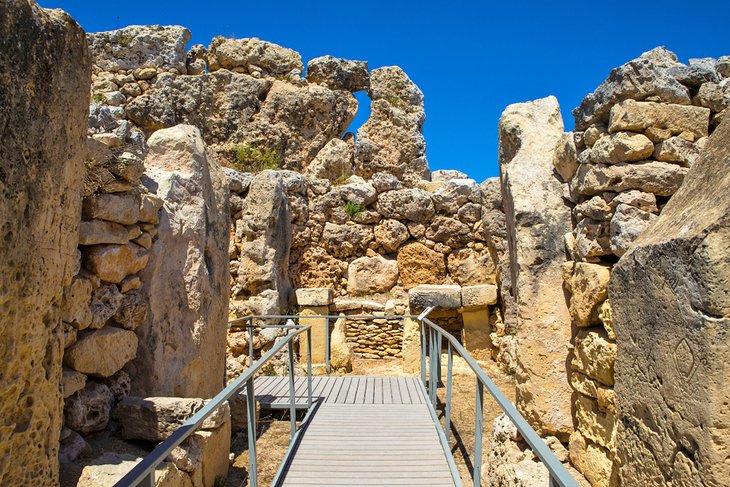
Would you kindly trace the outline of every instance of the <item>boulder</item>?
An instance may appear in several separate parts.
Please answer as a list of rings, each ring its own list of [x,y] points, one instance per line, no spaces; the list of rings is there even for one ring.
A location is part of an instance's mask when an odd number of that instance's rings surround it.
[[[62,377],[61,386],[63,398],[65,399],[84,388],[86,384],[87,377],[80,372],[70,369],[64,367],[62,371]]]
[[[642,102],[631,100],[627,100],[614,106],[611,110],[609,125],[609,132],[627,131],[642,132],[651,127],[670,130],[672,134],[680,134],[684,132],[690,132],[697,138],[708,135],[710,109],[689,105],[664,104],[652,102]]]
[[[589,258],[610,255],[612,252],[610,244],[610,225],[608,221],[596,221],[589,218],[585,218],[579,221],[575,229],[575,249],[576,257],[581,260]]]
[[[600,194],[607,191],[618,192],[629,190],[637,190],[654,194],[660,196],[671,196],[681,185],[688,170],[676,164],[649,160],[640,162],[628,163],[621,163],[609,165],[603,164],[581,164],[570,184],[573,191],[579,194],[586,195]]]
[[[122,295],[115,284],[101,286],[94,290],[91,296],[91,301],[89,306],[92,316],[92,320],[88,327],[94,329],[98,329],[104,326],[109,319],[117,313],[122,300]]]
[[[344,318],[336,319],[330,339],[330,367],[335,371],[346,373],[352,371],[352,365],[353,353],[351,345],[347,343],[347,338],[346,334],[347,324]]]
[[[445,182],[449,181],[453,179],[468,179],[468,175],[462,171],[456,170],[436,170],[431,173],[431,181],[436,182]]]
[[[377,205],[377,210],[383,217],[416,222],[426,222],[430,221],[435,212],[432,200],[430,194],[420,189],[412,188],[403,189],[384,192],[379,195]]]
[[[665,103],[690,104],[689,90],[666,71],[670,67],[677,65],[677,56],[663,47],[659,47],[644,53],[640,57],[612,70],[608,78],[602,82],[594,92],[587,95],[582,101],[579,107],[572,111],[575,118],[576,130],[585,130],[592,124],[608,121],[610,109],[618,102],[629,99],[642,100],[649,98],[657,99]]]
[[[59,452],[59,464],[66,464],[74,462],[81,456],[90,454],[92,450],[91,446],[85,441],[83,437],[74,431],[68,430],[69,434],[67,438],[62,439]]]
[[[82,468],[77,487],[114,487],[119,480],[142,459],[130,454],[122,454],[111,452],[106,452]],[[193,487],[190,477],[180,470],[172,462],[162,462],[155,468],[155,487]],[[203,485],[214,485],[212,483]]]
[[[191,34],[189,30],[180,26],[140,25],[132,25],[121,29],[87,34],[88,42],[94,65],[101,70],[115,72],[123,70],[133,70],[138,68],[153,67],[163,70],[175,69],[179,73],[183,75],[186,71],[186,44],[191,40]]]
[[[437,216],[433,218],[430,226],[426,229],[426,238],[436,242],[441,242],[446,244],[453,248],[464,246],[467,242],[473,238],[470,226],[456,219],[442,216]]]
[[[376,293],[382,293],[390,291],[397,282],[398,278],[398,265],[395,260],[387,259],[379,255],[371,257],[361,257],[354,260],[349,264],[348,271],[348,281],[347,285],[348,293],[352,295],[360,295]]]
[[[140,212],[140,199],[139,195],[132,193],[126,193],[122,194],[95,194],[88,197],[84,198],[82,216],[87,219],[99,219],[126,225],[134,224],[139,220]]]
[[[146,249],[135,243],[131,242],[125,245],[114,245],[108,244],[91,246],[83,251],[84,260],[84,264],[87,269],[104,281],[112,283],[120,283],[124,278],[141,270],[147,265],[149,259],[149,255]]]
[[[422,284],[410,289],[408,294],[409,298],[409,305],[411,310],[420,312],[430,306],[443,309],[456,309],[460,308],[462,304],[461,287],[456,285],[436,285]]]
[[[66,426],[78,432],[85,434],[105,429],[109,421],[111,409],[114,398],[106,385],[95,382],[89,382],[85,388],[66,399],[64,409]]]
[[[374,239],[373,227],[369,225],[363,225],[350,222],[340,225],[328,222],[326,222],[322,235],[322,243],[332,256],[339,258],[344,258],[364,253]]]
[[[303,70],[301,56],[293,50],[256,38],[230,39],[219,36],[213,39],[208,49],[208,64],[211,72],[223,69],[251,74],[258,73],[259,76],[268,76],[272,77],[288,75],[295,70],[300,74]]]
[[[167,394],[181,396],[211,397],[222,389],[225,364],[223,360],[210,360],[209,357],[223,357],[225,353],[230,275],[228,251],[229,228],[228,183],[216,161],[207,151],[198,128],[181,125],[176,127],[157,131],[148,139],[149,151],[145,160],[148,189],[165,202],[160,213],[159,232],[150,252],[148,264],[140,275],[145,299],[150,304],[146,322],[135,331],[140,336],[140,346],[136,358],[127,369],[131,376],[135,394]]]
[[[713,112],[721,112],[730,106],[730,89],[728,89],[726,84],[724,90],[719,84],[708,82],[701,85],[697,93],[693,98],[693,104],[696,105],[708,108]]]
[[[657,160],[667,162],[676,162],[683,166],[688,167],[696,162],[700,155],[701,149],[697,145],[678,136],[673,136],[657,144],[654,149],[653,156]]]
[[[411,186],[422,179],[428,179],[429,171],[425,153],[425,141],[422,134],[422,129],[425,118],[423,95],[421,91],[398,66],[376,68],[370,74],[370,87],[368,92],[371,102],[369,120],[358,130],[355,145],[355,173],[368,179],[373,174],[381,171],[391,173]]]
[[[570,181],[578,168],[577,151],[575,143],[575,138],[573,132],[568,132],[561,135],[561,139],[556,146],[552,161],[554,167],[564,182]]]
[[[367,61],[355,61],[338,58],[328,55],[312,59],[308,62],[307,67],[306,79],[311,83],[316,83],[323,84],[334,90],[344,90],[352,92],[367,90],[370,85],[370,79]]]
[[[550,434],[566,440],[572,429],[570,389],[565,368],[566,346],[571,337],[570,317],[562,287],[562,267],[566,259],[562,236],[571,231],[570,210],[562,197],[562,184],[554,172],[553,157],[563,131],[560,109],[554,96],[530,102],[511,105],[502,113],[499,124],[499,159],[503,202],[509,243],[509,263],[512,291],[516,299],[517,313],[516,329],[519,346],[517,352],[518,366],[516,402],[519,410],[540,434]]]
[[[379,172],[372,175],[370,182],[375,188],[379,193],[392,190],[400,189],[402,188],[402,184],[397,177],[391,174],[382,172]]]
[[[0,242],[0,340],[3,362],[0,378],[0,485],[32,485],[41,487],[58,485],[58,450],[62,422],[61,367],[63,331],[60,308],[64,286],[68,286],[76,270],[80,200],[84,175],[84,159],[91,67],[84,31],[69,15],[60,10],[46,10],[27,0],[0,3],[0,124]]]
[[[587,218],[598,221],[608,221],[612,217],[614,208],[601,196],[593,196],[593,197],[576,205],[573,211],[577,221]]]
[[[654,150],[654,146],[651,140],[643,134],[638,134],[626,132],[619,132],[614,134],[608,135],[600,138],[593,146],[590,153],[590,158],[592,162],[612,164],[622,162],[640,161],[650,157]]]
[[[407,289],[422,284],[442,284],[446,276],[446,265],[444,257],[441,253],[432,250],[420,243],[416,242],[412,242],[401,247],[398,252],[397,257],[397,263],[402,285]]]
[[[475,181],[471,179],[451,179],[443,183],[433,194],[432,197],[436,213],[452,215],[457,213],[460,207],[467,203],[476,185]]]
[[[349,179],[347,183],[333,190],[338,193],[342,201],[353,203],[362,207],[365,207],[376,201],[377,197],[377,192],[374,187],[357,176],[354,176]]]
[[[493,284],[481,284],[483,285],[465,286],[461,288],[461,299],[463,308],[472,309],[486,308],[487,306],[496,304],[498,291],[497,286]]]
[[[616,440],[621,485],[651,484],[657,479],[672,479],[673,483],[688,485],[722,485],[730,476],[730,466],[726,461],[730,443],[730,431],[725,426],[730,419],[727,407],[730,391],[727,386],[727,365],[730,360],[730,299],[728,294],[730,233],[730,173],[727,162],[730,157],[730,121],[726,119],[713,132],[701,157],[690,169],[685,183],[666,205],[648,232],[642,234],[614,268],[609,285],[609,293],[619,354],[615,366],[615,388],[619,426]]]
[[[453,251],[448,255],[447,262],[448,274],[455,283],[464,286],[469,286],[483,284],[495,284],[495,279],[496,269],[490,255],[487,251],[478,252],[470,248],[462,248]]]
[[[610,243],[612,252],[616,255],[621,256],[625,254],[633,243],[650,225],[657,217],[656,215],[625,204],[619,204],[611,220],[610,227]]]
[[[116,406],[114,413],[120,424],[122,438],[157,442],[165,440],[199,410],[205,406],[206,401],[198,398],[162,397],[151,397],[145,398],[133,396],[124,397]],[[202,423],[200,430],[211,430],[219,428],[230,421],[230,409],[226,401]]]
[[[338,138],[334,138],[328,141],[305,168],[304,173],[309,179],[326,179],[334,181],[350,177],[353,173],[354,155],[353,146]]]
[[[395,252],[403,243],[409,239],[409,233],[405,224],[393,219],[386,219],[374,227],[374,235],[376,243],[388,253]]]
[[[571,267],[570,273],[565,282],[567,290],[572,293],[570,300],[570,313],[574,324],[578,326],[588,326],[600,323],[599,318],[600,305],[606,300],[608,281],[610,277],[610,268],[603,265],[584,262],[565,263]]]
[[[135,330],[147,321],[148,306],[142,291],[131,291],[121,296],[121,300],[118,308],[116,312],[113,316],[113,321],[124,329]]]
[[[658,213],[656,198],[655,194],[634,190],[630,190],[618,194],[611,199],[609,205],[614,209],[620,204],[626,204],[651,213]]]
[[[610,341],[605,331],[601,329],[591,328],[581,328],[575,338],[574,354],[571,365],[572,370],[578,371],[602,384],[609,386],[614,385],[614,367],[617,349],[616,344]]]
[[[76,343],[66,350],[63,359],[64,365],[85,374],[100,377],[109,377],[118,371],[137,355],[137,349],[138,339],[134,332],[111,326],[106,326],[100,330],[87,332],[80,335]]]
[[[91,280],[80,276],[75,276],[69,285],[64,289],[61,307],[61,316],[63,321],[72,324],[78,329],[83,329],[87,327],[92,323],[93,317],[92,312],[89,306],[91,299],[93,288],[93,284]]]
[[[108,221],[100,220],[81,221],[79,228],[79,245],[109,244],[126,244],[129,240],[129,232],[126,227],[120,224]]]
[[[677,65],[667,69],[667,73],[685,86],[696,88],[700,87],[703,83],[710,82],[718,83],[720,79],[714,67],[710,68],[700,65],[692,65],[688,66],[684,65]]]

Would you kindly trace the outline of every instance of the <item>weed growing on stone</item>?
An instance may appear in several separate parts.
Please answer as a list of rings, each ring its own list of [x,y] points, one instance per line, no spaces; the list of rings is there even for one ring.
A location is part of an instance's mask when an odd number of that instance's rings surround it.
[[[281,149],[277,146],[264,146],[251,143],[245,143],[234,146],[233,150],[235,158],[232,167],[240,172],[259,172],[267,169],[278,170],[281,166]]]
[[[352,201],[347,201],[344,206],[345,213],[351,218],[349,219],[355,220],[360,217],[361,214],[365,211],[365,207],[359,204],[351,202]]]

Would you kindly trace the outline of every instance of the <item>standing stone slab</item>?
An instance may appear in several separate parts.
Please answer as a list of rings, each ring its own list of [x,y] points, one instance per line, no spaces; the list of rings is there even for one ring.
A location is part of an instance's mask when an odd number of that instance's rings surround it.
[[[728,456],[730,449],[730,389],[727,382],[730,359],[730,201],[730,122],[725,120],[710,137],[706,150],[687,175],[686,182],[669,202],[650,230],[643,233],[614,268],[609,286],[618,351],[615,367],[615,388],[619,427],[616,443],[621,466],[619,475],[622,485],[653,485],[664,484],[696,486],[725,486],[730,476]]]
[[[150,252],[148,265],[140,275],[149,305],[146,323],[137,330],[140,340],[137,357],[130,366],[134,395],[158,395],[188,397],[211,397],[221,390],[224,374],[229,288],[228,255],[229,217],[227,181],[217,162],[207,151],[198,129],[186,124],[155,132],[149,139],[149,153],[145,162],[150,189],[165,202],[159,214],[159,233]]]
[[[562,287],[562,265],[566,260],[562,236],[571,231],[571,212],[562,199],[562,185],[554,174],[552,157],[564,129],[557,100],[550,97],[531,102],[511,105],[503,112],[499,125],[499,158],[503,199],[510,259],[511,280],[517,308],[518,370],[516,399],[518,408],[538,432],[566,439],[572,430],[570,389],[566,364],[567,347],[571,336],[571,321]]]
[[[63,406],[61,395],[63,336],[60,305],[63,288],[75,273],[83,171],[83,154],[88,108],[91,67],[84,32],[68,15],[59,10],[45,10],[28,0],[0,1],[0,243],[0,352],[3,362],[0,370],[0,485],[54,486],[58,484],[58,455]]]

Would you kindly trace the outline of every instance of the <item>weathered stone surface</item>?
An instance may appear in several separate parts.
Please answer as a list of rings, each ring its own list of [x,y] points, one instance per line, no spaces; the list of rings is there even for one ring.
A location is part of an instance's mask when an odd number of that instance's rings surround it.
[[[428,179],[429,172],[425,154],[425,141],[422,134],[422,127],[425,120],[423,93],[398,66],[376,68],[370,74],[370,87],[368,91],[371,101],[370,119],[357,131],[355,147],[355,173],[366,178],[377,172],[389,172],[413,187],[418,180]]]
[[[667,162],[677,162],[684,166],[688,167],[695,163],[700,155],[700,148],[695,144],[680,137],[675,136],[657,144],[654,151],[653,156],[657,160]]]
[[[479,252],[469,248],[464,248],[453,251],[448,255],[447,262],[448,274],[456,284],[463,286],[469,286],[483,284],[494,284],[496,270],[489,253],[485,251]]]
[[[81,390],[85,387],[87,377],[83,374],[77,371],[63,367],[61,384],[62,394],[64,399]]]
[[[580,372],[591,378],[596,380],[601,383],[609,386],[614,385],[614,365],[616,357],[616,344],[609,341],[605,331],[592,328],[580,329],[575,339],[575,353],[571,365],[572,369]]]
[[[145,323],[147,318],[148,308],[144,295],[141,291],[131,291],[121,296],[119,306],[113,317],[114,322],[123,328],[131,330],[135,330]]]
[[[619,204],[617,207],[610,224],[610,239],[611,249],[614,254],[620,256],[624,255],[628,250],[632,244],[650,225],[657,217],[656,215],[625,204]]]
[[[76,276],[64,290],[63,295],[63,300],[61,306],[61,317],[64,322],[73,324],[76,329],[83,329],[89,326],[93,320],[93,316],[89,306],[93,289],[93,285],[90,280],[80,276]]]
[[[103,327],[106,323],[118,310],[122,299],[122,296],[115,284],[101,286],[94,290],[91,296],[91,300],[89,307],[92,314],[92,320],[88,327],[96,329]]]
[[[182,125],[155,132],[148,141],[149,149],[145,162],[147,176],[156,196],[165,201],[160,213],[159,233],[151,250],[148,264],[140,275],[149,309],[146,323],[136,330],[140,338],[140,346],[136,358],[127,369],[133,380],[134,394],[211,397],[221,390],[225,364],[223,360],[213,360],[209,357],[224,357],[229,291],[229,272],[228,245],[229,231],[228,184],[215,159],[208,154],[198,128]]]
[[[614,455],[607,450],[585,439],[579,432],[574,432],[570,438],[570,458],[571,462],[579,471],[585,475],[591,486],[604,487],[610,487],[618,485],[618,479],[617,477],[618,467],[613,460]]]
[[[652,193],[648,193],[636,190],[631,190],[620,193],[611,199],[609,204],[614,209],[620,204],[626,204],[651,213],[658,213],[658,210],[656,200],[656,196]]]
[[[600,305],[607,299],[607,288],[611,270],[606,266],[584,262],[565,263],[572,267],[570,276],[566,282],[566,287],[572,294],[570,301],[570,312],[573,322],[579,326],[588,326],[600,323],[598,316]]]
[[[649,232],[644,232],[614,268],[609,287],[609,293],[619,352],[616,364],[616,396],[619,426],[616,444],[621,464],[620,473],[622,485],[654,484],[670,479],[679,485],[722,485],[730,475],[730,465],[726,462],[730,439],[727,427],[730,390],[727,386],[727,365],[730,358],[730,347],[727,337],[730,327],[730,301],[728,293],[730,232],[730,173],[727,162],[730,157],[730,121],[725,120],[710,137],[704,153],[688,174],[687,181],[667,204]]]
[[[614,163],[623,162],[640,161],[649,157],[653,152],[654,146],[650,139],[642,134],[620,132],[608,136],[602,137],[594,144],[591,150],[590,157],[592,162],[613,164]]]
[[[713,112],[721,112],[730,106],[730,90],[726,84],[724,89],[719,84],[713,83],[704,83],[699,89],[697,93],[693,98],[693,104],[708,108]]]
[[[526,445],[514,424],[505,414],[496,417],[492,426],[491,448],[487,453],[487,462],[489,469],[489,482],[493,485],[516,487],[527,487],[549,485],[549,473],[547,469]]]
[[[668,68],[666,73],[673,77],[686,86],[695,87],[699,87],[706,82],[719,82],[719,77],[713,66],[710,70],[704,66],[696,65],[692,66],[679,65]]]
[[[465,308],[484,308],[490,305],[496,305],[498,289],[496,285],[492,284],[481,284],[483,285],[463,286],[461,289],[461,294],[462,306]]]
[[[454,179],[468,179],[468,175],[462,171],[456,170],[436,170],[431,173],[431,181],[436,182],[445,182]]]
[[[460,307],[462,303],[461,298],[461,287],[454,285],[437,285],[421,284],[409,290],[409,305],[412,310],[423,310],[430,306],[446,309],[456,309]]]
[[[368,89],[370,85],[370,80],[367,61],[355,61],[338,58],[328,55],[310,60],[307,64],[307,71],[306,78],[309,82],[323,84],[334,90],[344,90],[354,92]]]
[[[112,283],[119,283],[127,276],[138,272],[144,268],[148,263],[149,255],[145,248],[131,242],[125,245],[98,245],[90,247],[83,252],[85,267],[104,281]]]
[[[64,365],[88,375],[99,377],[110,377],[136,356],[138,340],[134,332],[111,326],[106,326],[99,330],[80,334],[77,342],[65,351],[63,361]]]
[[[335,191],[343,201],[353,203],[365,207],[374,202],[377,198],[377,192],[373,186],[356,176],[353,176],[347,180],[347,184],[338,187]]]
[[[375,188],[379,193],[392,190],[401,189],[403,184],[393,175],[388,173],[379,172],[372,175],[370,182]]]
[[[139,219],[140,199],[138,195],[130,193],[128,194],[95,194],[84,199],[83,208],[83,217],[89,219],[99,219],[119,223],[125,225],[136,223]]]
[[[129,231],[122,225],[108,221],[100,220],[92,220],[90,221],[81,221],[79,228],[79,245],[109,244],[126,244],[129,240]]]
[[[374,234],[376,243],[380,246],[387,252],[395,252],[409,237],[409,233],[405,224],[393,219],[386,219],[374,227]]]
[[[372,257],[361,257],[354,260],[349,264],[348,271],[348,282],[347,286],[348,292],[352,295],[358,295],[387,292],[397,283],[398,277],[398,265],[395,260],[387,259],[381,256],[377,255]]]
[[[303,69],[301,57],[298,53],[290,49],[256,38],[230,39],[219,36],[213,39],[208,49],[208,61],[211,72],[224,69],[252,74],[257,73],[264,76],[282,76],[288,74],[297,69],[299,75]]]
[[[161,441],[165,439],[206,404],[205,400],[198,398],[164,397],[144,397],[128,396],[118,403],[115,409],[115,418],[119,420],[121,427],[121,434],[124,439],[134,439],[150,441]],[[230,421],[230,409],[227,402],[222,405],[203,422],[201,429],[206,430],[216,429]]]
[[[573,211],[577,220],[579,221],[585,218],[589,218],[598,221],[609,221],[613,213],[613,209],[609,203],[601,196],[595,196],[577,205],[576,206]]]
[[[671,196],[681,185],[687,170],[679,165],[656,161],[643,161],[632,163],[620,163],[611,165],[599,164],[582,164],[570,184],[573,190],[579,194],[590,195],[600,194],[606,191],[620,192],[627,190],[638,190],[655,194],[661,196]]]
[[[430,194],[420,189],[411,188],[384,192],[379,195],[377,205],[378,212],[386,218],[392,218],[400,220],[407,220],[415,222],[427,222],[432,218],[435,212],[432,200]]]
[[[601,446],[610,450],[615,449],[615,422],[614,413],[608,412],[600,411],[595,400],[578,393],[575,404],[576,416],[576,420],[578,424],[578,431],[585,437],[591,441]]]
[[[340,225],[326,222],[322,236],[322,242],[332,256],[343,258],[364,253],[368,246],[374,239],[373,226],[367,225],[355,224],[351,222]]]
[[[432,198],[434,203],[434,207],[437,212],[444,212],[448,214],[453,214],[457,213],[460,207],[467,203],[476,185],[475,181],[471,179],[451,179],[447,181],[433,193]]]
[[[92,452],[91,446],[85,441],[83,437],[74,431],[68,430],[69,434],[66,438],[62,439],[59,452],[59,463],[63,464],[73,462],[82,456]]]
[[[130,454],[121,454],[110,452],[106,452],[84,467],[78,480],[77,487],[112,487],[130,470],[142,459]],[[181,471],[171,462],[162,462],[155,470],[156,487],[193,487],[190,477]],[[210,483],[204,485],[214,485]]]
[[[328,306],[332,303],[333,297],[333,292],[331,288],[300,288],[295,291],[297,305],[302,306]]]
[[[304,170],[304,174],[311,179],[326,179],[334,181],[349,177],[353,174],[354,154],[353,147],[346,142],[338,138],[333,138],[320,150]]]
[[[400,247],[397,256],[398,269],[403,286],[407,289],[422,284],[441,284],[446,276],[446,264],[443,255],[430,249],[421,243],[413,242]]]
[[[471,228],[467,225],[453,218],[441,216],[437,216],[433,218],[430,226],[426,229],[426,237],[432,241],[444,243],[452,247],[460,247],[466,244],[472,235]]]
[[[104,429],[109,421],[111,408],[114,399],[112,394],[106,385],[95,382],[89,382],[85,388],[69,397],[65,402],[65,424],[70,428],[81,433],[85,434]]]
[[[654,98],[666,103],[690,104],[689,90],[666,72],[666,68],[678,64],[676,55],[661,46],[650,51],[643,53],[640,57],[612,70],[609,76],[594,92],[587,95],[582,101],[579,107],[573,110],[577,130],[584,130],[592,124],[608,121],[610,111],[612,106],[620,101],[629,99],[640,100]]]
[[[330,365],[333,370],[343,372],[351,372],[353,355],[352,348],[347,342],[346,329],[347,327],[345,319],[341,318],[335,322],[330,339]]]
[[[517,335],[519,339],[517,389],[516,401],[519,409],[537,431],[566,439],[572,430],[570,391],[565,368],[565,348],[570,338],[570,317],[562,288],[562,266],[566,259],[561,237],[571,230],[570,210],[562,199],[562,184],[554,175],[552,159],[563,130],[559,106],[554,96],[531,102],[511,105],[502,114],[499,125],[499,157],[502,191],[509,245],[511,283],[517,306]],[[551,390],[552,394],[543,394],[544,390]]]
[[[0,335],[3,363],[0,374],[0,485],[54,486],[58,484],[58,451],[62,419],[61,362],[63,333],[60,305],[64,286],[69,285],[76,270],[77,234],[84,169],[83,165],[90,79],[90,60],[83,30],[67,14],[59,10],[44,10],[28,0],[0,2],[0,159]]]
[[[576,255],[580,260],[588,258],[612,254],[610,246],[610,223],[606,221],[595,221],[589,218],[585,218],[578,223],[575,229],[575,249]]]
[[[552,159],[553,165],[564,182],[570,181],[578,168],[577,153],[575,142],[575,138],[573,132],[568,132],[561,135],[561,138],[557,145]]]
[[[154,67],[164,70],[176,69],[181,74],[186,72],[185,64],[186,54],[185,48],[191,37],[191,33],[184,27],[174,26],[146,25],[142,26],[135,25],[116,30],[88,34],[87,37],[94,64],[102,70],[114,72],[122,70],[132,70],[137,68]]]
[[[627,100],[612,107],[609,125],[609,132],[627,131],[642,132],[650,127],[670,130],[674,134],[680,134],[684,132],[690,132],[698,138],[708,135],[710,109],[688,105],[663,104],[652,102],[642,102],[631,100]]]

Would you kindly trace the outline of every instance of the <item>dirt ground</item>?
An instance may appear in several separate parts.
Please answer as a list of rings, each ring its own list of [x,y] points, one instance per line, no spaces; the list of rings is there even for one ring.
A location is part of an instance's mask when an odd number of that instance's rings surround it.
[[[464,484],[471,484],[473,466],[471,461],[474,449],[476,378],[464,362],[455,357],[451,412],[451,432],[450,439],[451,449]],[[288,411],[263,413],[258,425],[257,454],[258,476],[259,486],[269,486],[287,450],[290,434],[290,427]],[[242,487],[247,485],[248,455],[247,435],[240,434],[232,441],[232,451],[235,457],[226,485],[228,487]],[[387,359],[377,360],[356,358],[353,362],[353,371],[349,375],[398,376],[403,374],[400,359]],[[491,426],[495,417],[501,413],[498,406],[485,389],[483,415],[484,432],[483,437],[483,451],[485,456],[491,443]],[[488,361],[479,363],[496,384],[510,399],[514,401],[514,380],[499,369],[495,363]],[[444,403],[446,390],[445,386],[438,389],[439,405],[438,411],[443,428],[444,422]],[[445,383],[446,373],[445,366],[441,375]],[[302,419],[304,413],[300,411],[298,419]],[[446,364],[445,354],[442,363]]]

